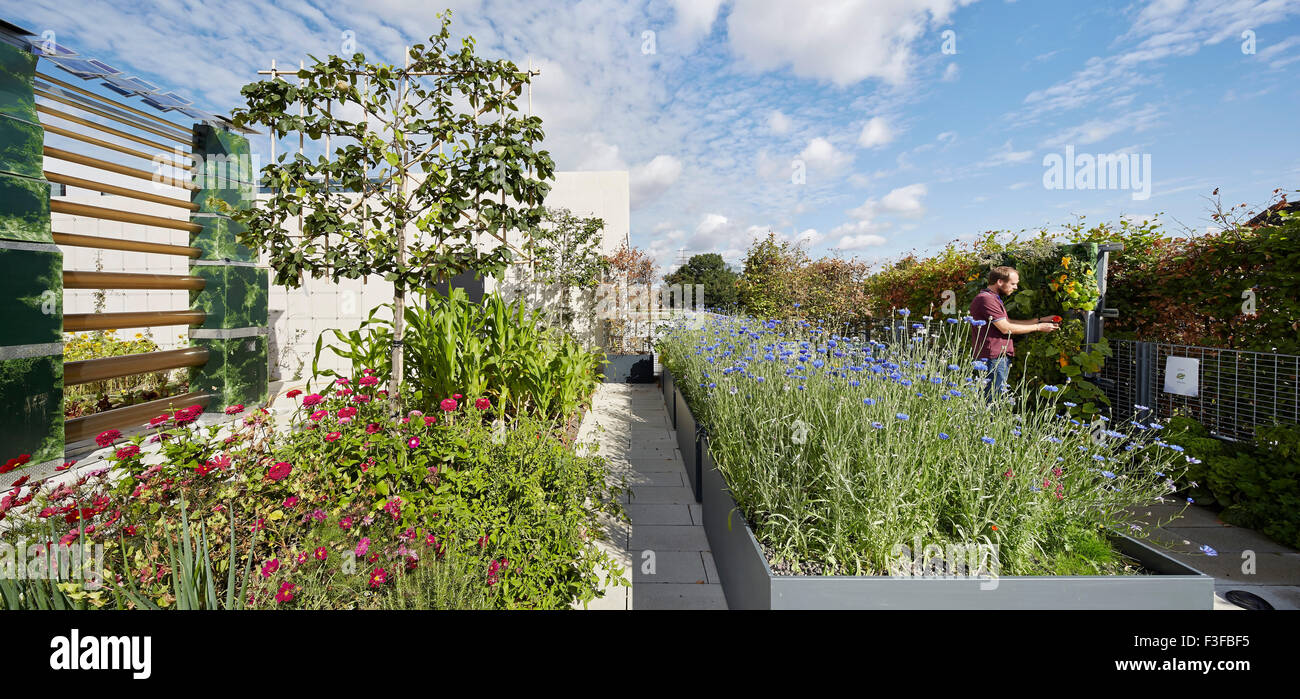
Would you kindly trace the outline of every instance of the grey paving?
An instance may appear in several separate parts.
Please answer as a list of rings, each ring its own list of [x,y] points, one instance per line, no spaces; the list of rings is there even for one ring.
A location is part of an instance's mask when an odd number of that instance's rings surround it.
[[[606,542],[602,543],[623,567],[631,588],[607,584],[605,597],[588,605],[588,609],[726,609],[726,602],[692,490],[687,486],[686,473],[658,386],[604,384],[599,388],[580,429],[579,442],[598,444],[596,452],[605,458],[609,467],[608,482],[626,487],[623,499],[627,520],[605,522]]]

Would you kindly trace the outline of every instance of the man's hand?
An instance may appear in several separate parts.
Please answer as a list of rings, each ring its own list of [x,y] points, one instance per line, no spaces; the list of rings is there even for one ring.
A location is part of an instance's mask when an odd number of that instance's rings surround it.
[[[1052,332],[1059,329],[1059,324],[1048,322],[1041,322],[1037,324],[1035,329],[1040,332]]]

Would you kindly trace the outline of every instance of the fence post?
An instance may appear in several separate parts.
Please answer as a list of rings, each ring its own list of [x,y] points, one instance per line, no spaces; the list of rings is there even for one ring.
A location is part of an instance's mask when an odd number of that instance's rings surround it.
[[[25,466],[0,476],[0,485],[6,485],[27,473],[51,471],[62,462],[64,445],[62,311],[62,255],[52,238],[50,212],[50,183],[43,178],[43,131],[36,113],[33,82],[37,59],[34,53],[0,41],[0,313],[4,319],[4,331],[0,336],[0,457],[0,464],[25,455],[30,457]]]
[[[243,227],[223,213],[216,199],[238,209],[255,205],[257,174],[252,166],[248,140],[241,136],[203,123],[194,125],[192,153],[197,157],[197,188],[191,198],[200,207],[191,219],[204,227],[191,242],[203,252],[191,265],[189,274],[206,279],[205,289],[191,293],[191,306],[206,312],[205,324],[189,331],[192,344],[209,349],[208,364],[191,371],[191,390],[208,392],[213,396],[207,407],[212,412],[233,404],[254,405],[266,402],[268,389],[268,305],[269,277],[267,268],[258,266],[256,253],[235,241]]]

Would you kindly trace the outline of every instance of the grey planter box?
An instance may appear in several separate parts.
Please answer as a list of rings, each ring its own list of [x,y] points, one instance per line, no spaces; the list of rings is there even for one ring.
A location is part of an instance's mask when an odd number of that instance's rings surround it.
[[[607,355],[605,363],[602,367],[603,383],[654,383],[653,354],[615,354]]]
[[[674,426],[676,430],[678,445],[686,471],[688,484],[691,488],[697,502],[702,502],[701,477],[702,472],[700,458],[699,428],[682,395],[674,386]]]
[[[992,590],[979,579],[899,578],[880,576],[773,576],[761,549],[710,457],[706,435],[700,445],[704,527],[730,609],[993,609],[1213,609],[1213,579],[1136,540],[1117,534],[1114,540],[1121,551],[1139,561],[1157,575],[1133,576],[1003,576]]]
[[[676,427],[676,397],[673,379],[671,372],[665,367],[662,373],[662,386],[665,404],[670,423],[675,430]]]

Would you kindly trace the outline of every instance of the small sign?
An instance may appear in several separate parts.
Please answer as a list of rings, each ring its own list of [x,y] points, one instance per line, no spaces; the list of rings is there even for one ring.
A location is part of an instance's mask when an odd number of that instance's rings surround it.
[[[1199,360],[1186,357],[1168,356],[1165,373],[1164,392],[1191,397],[1198,397],[1199,373]]]

